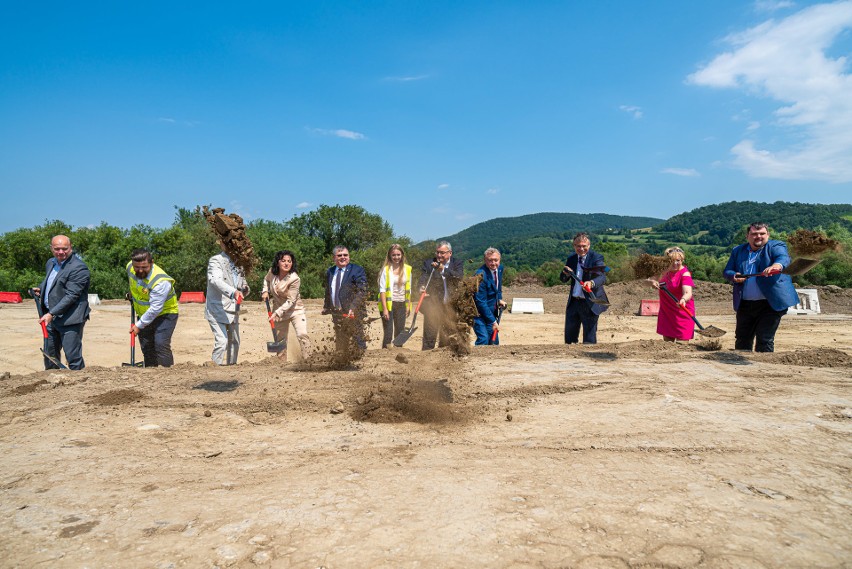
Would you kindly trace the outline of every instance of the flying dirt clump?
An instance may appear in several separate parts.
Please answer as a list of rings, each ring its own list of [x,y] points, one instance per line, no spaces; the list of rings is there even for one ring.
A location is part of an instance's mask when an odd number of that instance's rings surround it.
[[[670,264],[669,259],[665,257],[649,255],[643,253],[636,258],[632,263],[634,273],[637,279],[645,279],[657,277],[667,270]]]
[[[246,234],[246,229],[242,217],[235,213],[225,214],[224,208],[218,208],[210,209],[205,205],[202,210],[206,220],[213,230],[226,253],[237,267],[242,268],[246,275],[250,275],[259,263],[254,251],[253,246]]]
[[[470,333],[473,321],[478,315],[478,311],[474,299],[482,278],[481,274],[470,277],[464,278],[458,285],[451,296],[446,308],[445,318],[447,318],[452,330],[449,340],[452,353],[457,356],[462,356],[470,353]]]
[[[829,251],[839,251],[840,247],[840,243],[821,232],[798,229],[789,236],[787,240],[793,253],[797,255],[815,257]]]

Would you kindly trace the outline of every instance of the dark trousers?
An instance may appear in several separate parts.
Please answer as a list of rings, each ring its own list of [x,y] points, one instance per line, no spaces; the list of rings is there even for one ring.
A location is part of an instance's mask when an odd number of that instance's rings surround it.
[[[362,351],[366,351],[366,343],[364,329],[364,315],[356,312],[354,318],[348,318],[339,312],[335,312],[332,316],[333,327],[335,336],[335,347],[337,352],[346,353],[350,353],[350,346],[353,342],[355,347]]]
[[[753,347],[756,352],[774,352],[774,338],[782,317],[787,311],[775,311],[766,299],[752,301],[742,300],[736,313],[735,349],[752,351]]]
[[[70,326],[61,326],[52,322],[47,326],[48,334],[46,352],[61,362],[61,351],[65,352],[68,368],[72,370],[82,370],[85,366],[82,351],[82,342],[84,323]],[[58,366],[51,362],[48,358],[44,358],[45,369],[58,369]]]
[[[138,337],[143,355],[145,367],[170,367],[174,364],[174,360],[171,348],[171,340],[178,318],[178,314],[161,314],[147,326],[139,331]]]
[[[583,331],[583,344],[596,344],[596,334],[598,319],[598,315],[593,312],[591,308],[591,303],[585,299],[571,298],[566,307],[564,338],[566,344],[578,343],[581,324]]]
[[[452,319],[449,312],[451,310],[439,300],[430,300],[427,296],[422,305],[422,310],[424,318],[422,345],[422,350],[430,350],[434,348],[437,342],[439,346],[445,346],[449,345],[450,328]]]
[[[392,310],[390,311],[388,320],[382,318],[383,330],[383,336],[382,347],[387,349],[392,343],[393,339],[405,329],[406,315],[406,303],[393,301],[392,304]]]

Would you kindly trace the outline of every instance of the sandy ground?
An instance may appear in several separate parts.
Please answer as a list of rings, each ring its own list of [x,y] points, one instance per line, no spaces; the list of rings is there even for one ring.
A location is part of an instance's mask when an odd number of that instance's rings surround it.
[[[380,350],[375,338],[363,360],[342,370],[279,364],[265,349],[269,334],[261,304],[249,301],[244,307],[241,364],[227,369],[208,365],[212,336],[199,305],[183,305],[174,341],[177,366],[169,370],[121,368],[128,359],[128,305],[113,301],[95,307],[85,337],[86,371],[39,371],[41,338],[32,303],[0,306],[0,398],[0,567],[360,567],[665,568],[852,567],[852,427],[850,291],[822,291],[823,315],[784,317],[774,355],[734,352],[729,290],[708,284],[697,291],[699,320],[729,331],[716,351],[703,341],[666,345],[655,335],[655,318],[634,316],[640,298],[651,292],[628,285],[609,288],[613,309],[601,318],[598,346],[561,345],[564,291],[531,287],[507,291],[507,297],[544,297],[546,315],[504,314],[503,346],[474,348],[469,356],[455,359],[448,351],[419,352],[419,332],[402,349]],[[328,345],[329,326],[316,301],[307,303],[310,333],[318,347]]]

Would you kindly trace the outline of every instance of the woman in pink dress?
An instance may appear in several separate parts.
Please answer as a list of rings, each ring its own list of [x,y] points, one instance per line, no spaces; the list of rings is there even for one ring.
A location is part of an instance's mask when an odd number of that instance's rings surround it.
[[[657,328],[657,333],[663,336],[665,341],[672,341],[679,340],[688,341],[694,337],[694,322],[690,316],[695,314],[693,295],[693,288],[694,284],[689,269],[683,264],[684,258],[684,251],[678,247],[669,247],[664,253],[671,263],[668,270],[661,275],[659,280],[649,279],[653,287],[658,289],[660,299]],[[661,289],[661,284],[678,299],[677,303]],[[688,309],[689,315],[683,308]]]

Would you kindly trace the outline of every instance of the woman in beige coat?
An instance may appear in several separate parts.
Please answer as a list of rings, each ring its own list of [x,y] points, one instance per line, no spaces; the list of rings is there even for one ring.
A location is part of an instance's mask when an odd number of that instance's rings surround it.
[[[300,295],[300,279],[297,273],[297,266],[295,254],[289,250],[277,251],[271,267],[264,279],[261,297],[264,301],[270,297],[273,302],[273,310],[269,320],[275,323],[275,330],[277,341],[282,341],[286,347],[290,323],[292,323],[301,348],[302,359],[307,360],[310,356],[312,351],[311,344],[307,331],[305,311]],[[287,356],[287,349],[280,351],[278,356],[286,362]]]

